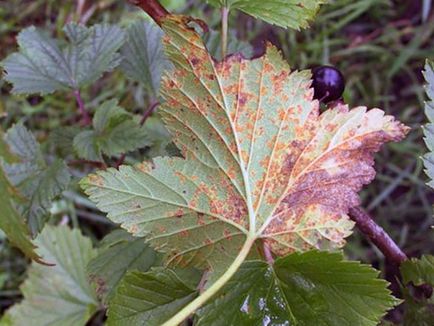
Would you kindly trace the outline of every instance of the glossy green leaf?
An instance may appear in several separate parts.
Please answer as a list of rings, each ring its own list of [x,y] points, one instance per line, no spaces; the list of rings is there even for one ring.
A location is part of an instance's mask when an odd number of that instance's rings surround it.
[[[17,188],[23,198],[16,206],[20,214],[24,217],[28,224],[32,235],[35,235],[42,230],[48,216],[52,201],[66,189],[70,181],[70,174],[66,165],[62,160],[58,159],[48,164],[45,161],[39,145],[33,135],[21,124],[17,124],[8,130],[4,137],[5,142],[9,148],[10,152],[18,158],[18,162],[10,163],[3,161],[1,165],[5,174],[12,186]]]
[[[237,273],[215,297],[209,304],[199,311],[197,325],[202,326],[255,325],[289,325],[322,326],[337,325],[341,326],[366,325],[374,326],[378,324],[382,316],[399,301],[392,297],[385,281],[377,278],[379,273],[370,267],[356,262],[344,261],[341,254],[313,251],[300,254],[292,254],[275,261],[274,266],[270,266],[266,262],[256,261],[246,262]]]
[[[154,250],[149,247],[145,242],[143,238],[133,238],[130,234],[123,230],[115,230],[106,236],[102,241],[99,248],[98,255],[89,262],[87,269],[90,279],[97,289],[98,296],[105,302],[112,296],[119,282],[128,271],[135,270],[142,272],[148,271],[151,267],[156,265],[159,260]]]
[[[124,42],[124,33],[119,27],[108,25],[96,25],[90,28],[70,22],[64,29],[65,33],[69,40],[69,44],[61,46],[59,41],[51,37],[45,32],[32,26],[23,30],[18,36],[19,51],[8,56],[1,64],[5,71],[5,79],[13,85],[13,93],[26,94],[36,93],[45,94],[59,90],[71,88],[75,89],[90,84],[100,77],[105,72],[111,70],[120,63],[120,57],[117,52]]]
[[[429,255],[425,255],[418,259],[413,258],[402,263],[400,268],[402,276],[404,283],[408,283],[411,282],[415,285],[428,284],[434,285],[434,256]]]
[[[424,127],[424,139],[429,151],[429,152],[423,156],[425,167],[425,172],[431,180],[427,183],[430,187],[434,188],[434,63],[428,60],[425,65],[424,76],[427,83],[425,90],[429,99],[425,105],[425,113],[429,121]]]
[[[38,247],[37,252],[42,256],[44,260],[55,265],[51,267],[33,263],[28,272],[28,277],[20,288],[24,297],[23,301],[10,308],[0,323],[13,325],[52,326],[72,326],[85,325],[88,320],[98,308],[98,304],[95,294],[87,280],[85,269],[86,265],[96,254],[89,239],[81,235],[80,231],[70,229],[66,226],[53,227],[48,225],[34,242]]]
[[[114,156],[150,145],[150,142],[145,128],[142,127],[137,119],[122,108],[118,106],[118,102],[115,100],[105,101],[97,110],[93,118],[93,129],[83,131],[76,136],[73,142],[75,151],[81,158],[94,161],[103,161],[103,154],[109,156]]]
[[[238,9],[256,18],[258,18],[275,25],[283,27],[288,27],[298,29],[307,27],[309,22],[313,19],[319,9],[320,5],[326,3],[327,0],[254,0],[206,0],[211,4],[220,7],[226,7],[230,9]]]
[[[411,326],[415,325],[422,326],[430,326],[434,324],[434,295],[432,289],[434,285],[434,256],[428,255],[424,255],[419,259],[413,258],[402,263],[400,267],[403,283],[410,286],[403,288],[405,303],[404,326]],[[425,285],[417,290],[414,286],[421,286]],[[428,285],[432,288],[427,288]]]
[[[166,268],[156,268],[151,271],[146,273],[135,271],[128,273],[120,283],[115,295],[109,303],[108,316],[108,326],[138,325],[155,326],[160,326],[189,302],[197,296],[198,292],[190,283],[199,283],[198,274],[193,272],[189,275],[190,281],[188,282],[183,281],[174,271]]]
[[[163,32],[158,26],[151,22],[141,20],[136,22],[129,27],[127,31],[127,39],[121,50],[123,58],[120,68],[130,79],[140,82],[145,86],[149,94],[155,99],[158,95],[162,74],[164,70],[171,66],[163,51],[162,40]]]

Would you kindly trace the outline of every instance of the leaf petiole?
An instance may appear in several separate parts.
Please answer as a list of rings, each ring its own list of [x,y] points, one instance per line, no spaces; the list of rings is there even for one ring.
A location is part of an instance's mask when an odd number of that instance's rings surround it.
[[[221,9],[222,23],[221,46],[222,56],[223,60],[226,56],[227,52],[228,34],[228,24],[229,8],[227,7],[222,7]]]
[[[170,319],[161,326],[177,326],[181,323],[198,309],[201,307],[223,287],[232,277],[238,270],[247,257],[257,237],[248,236],[243,246],[238,255],[233,262],[222,276],[213,284],[194,300],[191,302]]]

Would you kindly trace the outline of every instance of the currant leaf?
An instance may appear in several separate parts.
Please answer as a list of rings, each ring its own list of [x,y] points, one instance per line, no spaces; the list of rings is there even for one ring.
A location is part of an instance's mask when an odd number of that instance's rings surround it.
[[[17,189],[21,196],[21,200],[17,202],[17,209],[27,222],[33,237],[42,230],[48,216],[52,201],[62,193],[66,189],[70,182],[71,176],[65,163],[59,159],[54,160],[51,164],[47,164],[45,161],[39,145],[33,135],[21,124],[17,124],[8,130],[4,137],[5,144],[9,147],[10,152],[18,158],[18,162],[13,162],[9,163],[5,161],[1,161],[2,168],[11,185]]]
[[[153,23],[146,21],[137,21],[128,28],[126,41],[121,49],[121,53],[123,57],[120,67],[123,72],[131,79],[142,83],[146,88],[148,92],[152,97],[156,98],[158,94],[160,86],[162,73],[171,66],[163,51],[162,40],[163,33],[161,29]]]
[[[428,326],[434,324],[434,296],[433,292],[434,280],[434,256],[430,255],[424,255],[419,259],[413,258],[402,263],[400,269],[404,284],[408,285],[410,283],[412,284],[406,288],[403,288],[403,292],[405,300],[404,326],[409,326],[413,325]],[[425,291],[420,291],[418,295],[415,295],[413,286],[429,286],[422,289]]]
[[[353,325],[376,326],[386,312],[400,301],[392,297],[387,287],[387,282],[378,278],[378,272],[369,266],[354,262],[343,260],[342,254],[313,251],[298,253],[276,260],[273,266],[261,261],[252,261],[244,263],[238,272],[210,302],[198,312],[199,317],[196,325],[200,326],[253,325],[297,325],[312,326],[333,325],[348,326]]]
[[[103,73],[111,70],[120,63],[120,57],[117,52],[124,42],[124,33],[120,28],[110,25],[96,25],[89,28],[74,23],[70,23],[65,26],[64,31],[70,42],[65,46],[60,46],[59,41],[52,38],[45,32],[32,26],[23,30],[18,36],[19,52],[13,53],[0,63],[5,71],[5,80],[13,84],[13,92],[19,94],[29,94],[36,93],[45,94],[64,89],[76,89],[89,84],[100,78]]]
[[[117,100],[111,100],[103,103],[96,111],[93,121],[93,129],[83,131],[75,136],[73,143],[75,151],[81,158],[94,161],[103,161],[103,154],[113,156],[147,146],[151,144],[147,135],[146,129],[142,127],[137,119],[118,105]]]
[[[426,88],[425,86],[426,93],[429,99],[425,105],[425,113],[429,121],[424,127],[424,139],[429,151],[423,158],[425,166],[425,171],[428,176],[430,180],[427,184],[432,188],[434,188],[434,63],[428,60],[425,65],[424,76],[427,83]]]
[[[109,234],[102,240],[98,251],[98,255],[91,260],[86,268],[91,281],[96,287],[99,298],[105,303],[112,297],[119,283],[126,273],[133,270],[144,272],[148,271],[151,267],[158,264],[159,260],[156,253],[146,244],[143,238],[133,238],[130,234],[123,230],[115,230]]]
[[[299,30],[308,26],[309,21],[313,19],[319,9],[320,5],[326,3],[326,0],[307,0],[302,1],[296,0],[269,0],[265,1],[259,0],[207,0],[207,2],[215,6],[222,7],[226,7],[230,9],[238,9],[256,18],[258,18],[275,25],[287,28],[287,27]]]
[[[81,235],[80,231],[70,229],[66,226],[57,227],[47,226],[40,235],[36,238],[35,243],[38,248],[37,253],[54,266],[45,266],[34,263],[30,267],[27,278],[20,288],[24,297],[23,301],[9,309],[0,322],[3,325],[67,326],[84,325],[97,309],[99,305],[94,292],[86,279],[85,266],[96,254],[89,239]]]
[[[418,259],[411,259],[403,262],[400,267],[403,280],[405,284],[411,282],[415,285],[419,285],[426,284],[434,285],[434,256],[429,255],[425,255]]]
[[[5,234],[8,239],[13,245],[17,247],[28,257],[37,260],[41,260],[34,250],[34,245],[31,241],[30,237],[30,233],[24,218],[18,213],[16,205],[22,199],[17,189],[12,186],[4,173],[3,169],[0,169],[0,194],[1,192],[0,201],[1,212],[0,215],[0,228]],[[10,150],[4,140],[4,134],[0,129],[0,157],[2,161],[10,164],[18,161],[18,158],[10,152]]]
[[[249,255],[253,253],[252,249],[264,244],[278,257],[292,252],[341,247],[354,226],[347,215],[348,209],[359,204],[357,192],[375,176],[373,155],[384,142],[401,140],[409,129],[378,109],[367,110],[364,106],[351,110],[343,104],[320,114],[318,101],[314,100],[309,71],[292,72],[275,47],[268,45],[266,54],[258,59],[246,60],[236,55],[218,63],[210,56],[198,34],[188,25],[189,19],[181,16],[169,16],[160,22],[166,34],[165,43],[166,53],[175,66],[174,72],[163,78],[161,94],[166,101],[158,110],[184,158],[160,158],[134,166],[121,166],[119,170],[109,169],[87,177],[80,182],[85,191],[101,210],[108,213],[108,217],[136,236],[144,236],[156,250],[166,253],[165,261],[169,266],[192,267],[209,270],[209,286],[221,286]],[[200,305],[201,300],[193,302],[195,307]],[[182,317],[191,312],[183,309]]]
[[[135,271],[129,272],[124,278],[117,289],[115,296],[109,301],[108,322],[108,326],[136,325],[159,326],[199,294],[196,288],[192,287],[191,283],[198,283],[201,275],[194,271],[183,271],[184,277],[180,279],[179,275],[170,269],[164,268],[155,268],[149,272],[145,273]],[[186,275],[188,273],[189,282],[185,281]]]

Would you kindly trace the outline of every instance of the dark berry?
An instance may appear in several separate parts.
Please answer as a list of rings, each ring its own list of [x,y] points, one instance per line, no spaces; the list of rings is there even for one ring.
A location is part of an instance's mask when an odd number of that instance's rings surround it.
[[[329,66],[319,66],[313,70],[313,81],[312,85],[314,89],[314,98],[324,103],[326,103],[337,100],[341,97],[344,91],[345,87],[345,81],[344,77],[341,72],[337,69],[333,67]]]

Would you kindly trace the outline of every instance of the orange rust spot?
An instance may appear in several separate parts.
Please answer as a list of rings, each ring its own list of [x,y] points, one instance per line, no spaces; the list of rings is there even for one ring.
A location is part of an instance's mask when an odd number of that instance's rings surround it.
[[[98,186],[102,186],[104,184],[103,179],[100,175],[94,174],[90,175],[89,174],[88,179],[89,183],[94,184]]]

